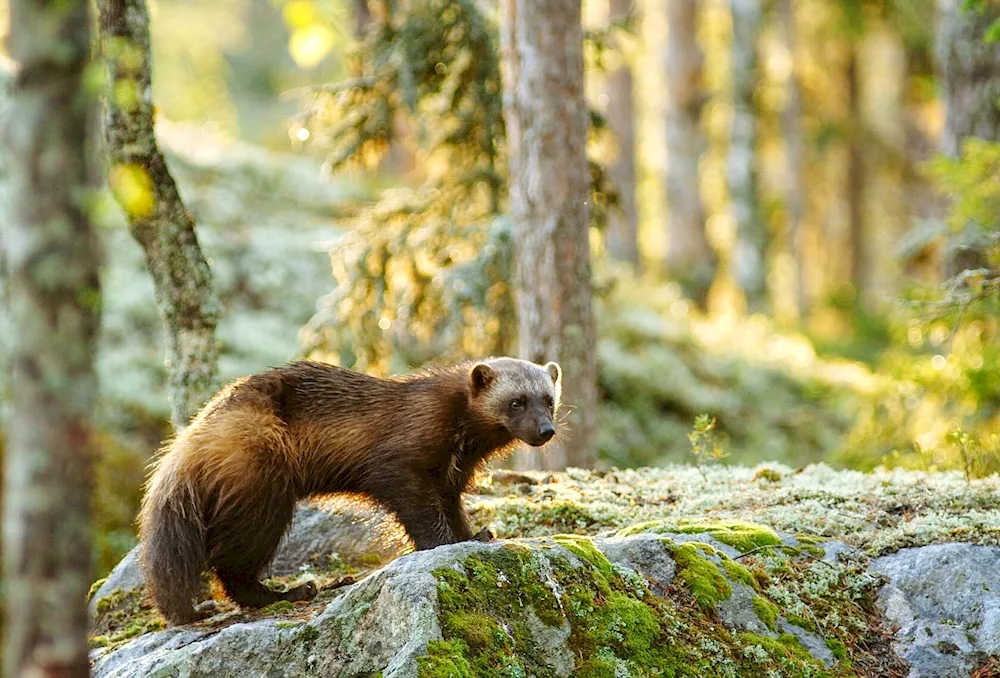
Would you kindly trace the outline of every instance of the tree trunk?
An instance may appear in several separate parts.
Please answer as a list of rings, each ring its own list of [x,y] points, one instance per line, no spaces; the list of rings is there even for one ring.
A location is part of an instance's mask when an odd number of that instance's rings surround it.
[[[355,38],[361,40],[367,33],[372,21],[372,17],[370,9],[368,5],[368,0],[354,0],[354,17],[355,21],[354,34]]]
[[[635,136],[635,115],[633,97],[633,82],[632,67],[623,57],[621,65],[607,76],[607,93],[609,98],[607,112],[608,124],[618,144],[618,154],[610,172],[620,196],[620,209],[612,212],[608,225],[607,246],[609,254],[616,259],[630,263],[639,271],[638,231],[638,213],[636,199]],[[609,23],[626,21],[632,14],[632,0],[609,0]]]
[[[762,12],[759,0],[730,0],[733,33],[731,55],[731,68],[733,95],[733,115],[730,130],[730,146],[726,161],[730,209],[736,228],[737,237],[733,259],[733,270],[737,282],[745,294],[749,307],[758,308],[766,296],[766,257],[769,238],[760,213],[757,180],[757,108],[754,101],[758,72],[758,63],[756,39],[761,30]]]
[[[0,127],[9,167],[9,199],[2,205],[10,319],[14,329],[9,356],[11,405],[7,428],[3,497],[5,621],[2,665],[6,676],[88,676],[86,595],[91,579],[91,500],[94,453],[92,423],[97,397],[94,357],[100,309],[98,244],[85,207],[92,186],[87,147],[90,105],[82,78],[90,56],[89,5],[82,0],[42,3],[14,0],[10,4],[11,31],[8,44],[17,70],[7,118]]]
[[[506,18],[501,36],[504,62],[504,107],[510,168],[511,211],[516,224],[517,257],[517,288],[520,352],[523,358],[541,363],[556,359],[563,368],[563,439],[544,453],[541,465],[552,469],[570,466],[590,467],[595,463],[597,405],[594,319],[592,315],[588,209],[589,179],[586,150],[588,116],[584,98],[581,11],[580,3],[555,0],[506,0]],[[537,464],[537,457],[519,462]]]
[[[958,157],[962,141],[970,136],[992,141],[1000,141],[1000,107],[996,104],[1000,98],[1000,43],[987,43],[984,39],[988,28],[1000,18],[1000,8],[994,3],[982,3],[975,8],[963,9],[964,0],[938,0],[937,61],[946,113],[946,125],[941,140],[941,151],[952,157]],[[952,276],[965,269],[978,268],[984,265],[982,253],[974,249],[959,249],[950,255],[945,265],[947,275]]]
[[[796,58],[797,41],[795,12],[792,0],[779,0],[777,8],[781,18],[783,40],[790,64],[786,86],[786,100],[781,116],[782,135],[785,146],[785,178],[786,236],[795,269],[795,285],[794,298],[798,316],[802,319],[808,311],[803,225],[805,188],[803,180],[804,166],[803,160],[802,97]]]
[[[111,158],[109,182],[128,219],[131,233],[143,248],[154,283],[157,304],[164,327],[167,368],[174,426],[181,429],[215,390],[218,353],[215,332],[220,306],[213,290],[211,272],[197,240],[194,219],[186,209],[154,137],[150,55],[149,18],[145,0],[100,0],[100,30],[112,86],[106,105],[105,135]]]
[[[666,179],[668,215],[667,222],[667,267],[670,274],[684,283],[688,292],[703,304],[714,273],[715,257],[706,238],[704,209],[700,191],[699,161],[706,145],[700,119],[704,96],[702,85],[702,54],[696,39],[698,0],[671,0],[667,5],[668,32],[664,53],[667,76],[667,164]]]
[[[851,269],[851,283],[854,287],[856,303],[863,304],[869,301],[873,289],[870,249],[865,216],[865,166],[863,145],[865,133],[861,101],[861,81],[858,65],[858,48],[856,39],[852,37],[849,44],[849,58],[847,66],[848,92],[848,111],[849,119],[848,134],[847,195],[850,241]]]

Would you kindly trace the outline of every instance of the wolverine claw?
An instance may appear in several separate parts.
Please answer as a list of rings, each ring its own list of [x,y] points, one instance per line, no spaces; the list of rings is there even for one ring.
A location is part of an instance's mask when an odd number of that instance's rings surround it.
[[[477,534],[472,537],[472,541],[478,541],[488,543],[496,540],[496,534],[492,531],[490,527],[483,527]]]

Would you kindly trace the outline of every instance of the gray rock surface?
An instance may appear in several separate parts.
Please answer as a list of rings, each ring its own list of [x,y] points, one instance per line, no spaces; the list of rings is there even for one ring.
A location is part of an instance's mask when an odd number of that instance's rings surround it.
[[[334,561],[339,560],[349,564],[365,564],[369,566],[387,561],[399,554],[404,544],[401,529],[379,509],[355,504],[339,503],[327,507],[304,502],[298,506],[291,525],[266,575],[282,576],[308,572],[313,569],[325,569]],[[144,580],[138,561],[138,546],[125,556],[95,592],[88,604],[92,620],[96,620],[98,601],[116,591],[129,591],[143,586]]]
[[[965,678],[991,656],[1000,656],[1000,548],[958,544],[942,544],[907,549],[876,559],[870,569],[887,577],[889,581],[880,591],[878,601],[889,625],[897,627],[894,644],[897,652],[910,666],[909,678]]]
[[[97,678],[152,676],[204,676],[221,678],[257,675],[279,678],[295,676],[355,676],[382,673],[384,678],[406,678],[418,675],[417,658],[427,653],[429,642],[443,638],[438,617],[438,581],[431,572],[448,566],[462,572],[462,564],[472,553],[495,552],[508,546],[507,542],[482,543],[469,542],[401,556],[382,569],[349,588],[309,621],[264,619],[212,629],[205,625],[168,629],[147,634],[113,650],[93,651],[93,675]],[[661,535],[642,534],[593,541],[621,575],[636,578],[637,586],[662,596],[674,580],[676,566]],[[538,646],[545,648],[546,660],[555,676],[568,676],[575,668],[575,653],[569,644],[571,629],[568,619],[561,625],[545,625],[528,605],[524,621]],[[719,618],[732,629],[777,637],[754,613],[750,586],[730,580],[735,595],[718,606]],[[547,587],[557,591],[558,583],[551,572],[551,558],[558,556],[575,568],[586,565],[578,555],[548,539],[520,542],[529,547]],[[329,521],[310,511],[302,511],[284,548],[306,554],[311,534]],[[804,647],[822,647],[817,657],[827,664],[832,660],[820,637]],[[130,568],[123,566],[116,582],[135,581],[124,576]],[[700,535],[707,544],[729,549],[706,535]],[[226,615],[221,615],[215,626],[225,623]]]

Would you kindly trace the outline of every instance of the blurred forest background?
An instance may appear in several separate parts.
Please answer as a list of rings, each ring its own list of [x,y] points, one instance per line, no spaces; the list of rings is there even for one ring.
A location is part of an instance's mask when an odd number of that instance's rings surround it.
[[[585,0],[583,13],[598,399],[598,467],[656,465],[723,456],[731,463],[959,469],[975,477],[1000,469],[1000,331],[996,274],[1000,210],[1000,6],[990,0]],[[504,3],[493,0],[154,0],[150,5],[157,134],[212,268],[219,300],[220,379],[227,380],[305,355],[376,374],[405,372],[427,362],[518,352],[511,218],[502,83]],[[98,208],[105,259],[99,369],[102,397],[95,567],[102,574],[135,542],[133,524],[147,461],[171,429],[162,330],[142,251],[129,234],[119,205],[107,190]],[[119,176],[118,201],[142,191]]]

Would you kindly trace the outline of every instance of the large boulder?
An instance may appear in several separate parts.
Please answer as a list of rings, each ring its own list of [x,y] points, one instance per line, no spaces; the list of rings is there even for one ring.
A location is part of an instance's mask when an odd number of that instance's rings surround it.
[[[312,603],[244,612],[219,598],[220,614],[199,624],[167,629],[136,584],[134,562],[128,558],[95,596],[94,674],[98,676],[199,675],[294,676],[630,676],[649,675],[702,676],[988,676],[999,663],[996,638],[999,478],[969,482],[957,474],[838,472],[820,465],[799,471],[772,464],[765,468],[672,468],[601,472],[497,474],[485,480],[466,504],[474,527],[491,524],[504,540],[490,544],[469,543],[402,555],[399,541],[385,540],[379,530],[399,531],[381,516],[353,516],[302,506],[271,572],[282,586],[303,574],[315,578],[323,589]]]
[[[726,554],[740,555],[737,549],[706,534],[672,534],[659,531],[599,539],[573,535],[486,544],[470,542],[404,555],[316,609],[283,606],[281,618],[236,619],[234,612],[202,624],[153,632],[118,647],[95,650],[93,674],[100,677],[211,675],[215,678],[260,676],[479,676],[506,666],[511,675],[651,675],[654,670],[673,670],[676,675],[710,675],[722,666],[731,675],[762,675],[771,670],[783,675],[814,675],[843,666],[820,635],[787,616],[767,596],[754,573]]]
[[[889,582],[880,590],[878,600],[888,622],[897,628],[894,645],[897,651],[911,666],[909,678],[949,678],[968,675],[994,657],[1000,657],[1000,548],[983,547],[965,544],[942,544],[908,549],[874,560],[871,570],[887,577]]]

